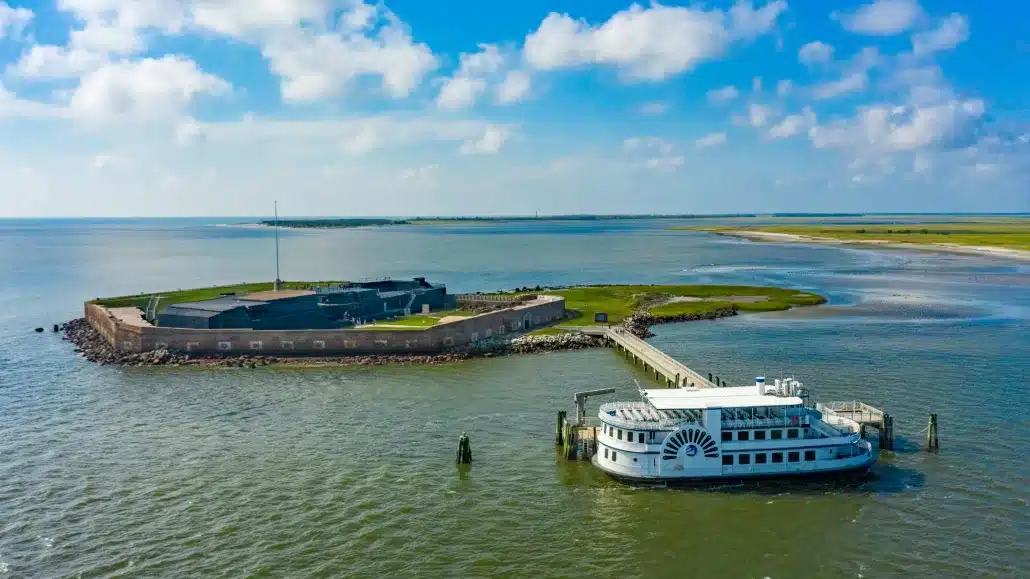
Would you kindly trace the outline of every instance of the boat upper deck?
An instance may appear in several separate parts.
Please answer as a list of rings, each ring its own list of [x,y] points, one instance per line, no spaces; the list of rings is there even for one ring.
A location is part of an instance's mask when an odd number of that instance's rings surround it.
[[[732,408],[801,406],[804,402],[801,397],[776,395],[774,387],[763,385],[697,389],[684,388],[656,389],[643,390],[643,396],[655,409],[660,411]]]

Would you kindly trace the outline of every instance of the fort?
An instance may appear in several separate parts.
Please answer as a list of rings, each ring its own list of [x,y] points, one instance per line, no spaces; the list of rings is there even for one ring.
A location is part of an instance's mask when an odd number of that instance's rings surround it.
[[[89,361],[130,366],[200,364],[231,365],[277,363],[326,365],[333,364],[434,363],[475,357],[579,349],[607,343],[599,329],[616,326],[642,339],[650,335],[649,328],[655,324],[716,319],[744,312],[769,312],[824,303],[825,297],[803,291],[768,287],[684,285],[611,285],[546,288],[521,288],[496,294],[448,294],[445,286],[417,278],[410,280],[380,280],[372,282],[285,282],[244,284],[92,300],[85,304],[85,317],[65,324],[65,335]],[[668,371],[666,377],[679,381],[687,373]],[[661,371],[666,366],[651,364]]]
[[[224,295],[206,301],[173,303],[158,312],[150,305],[145,310],[135,305],[108,305],[104,299],[85,303],[85,320],[117,352],[129,354],[164,350],[202,356],[224,355],[327,356],[391,354],[434,354],[495,338],[521,333],[554,323],[566,317],[565,300],[561,296],[526,294],[517,296],[448,295],[445,288],[418,278],[413,282],[376,282],[303,290],[282,290],[241,295]],[[389,317],[411,315],[413,307],[424,314],[449,307],[463,307],[465,315],[447,316],[429,327],[390,325]],[[368,320],[387,319],[386,323],[368,324]]]

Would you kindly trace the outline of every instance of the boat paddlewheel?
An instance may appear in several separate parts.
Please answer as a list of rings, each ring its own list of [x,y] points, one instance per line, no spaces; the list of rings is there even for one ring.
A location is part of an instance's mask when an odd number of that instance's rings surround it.
[[[705,458],[717,458],[719,454],[718,445],[706,431],[696,428],[685,428],[673,432],[665,439],[662,450],[662,460],[673,460],[679,457],[681,450],[686,457],[693,457],[701,453]]]

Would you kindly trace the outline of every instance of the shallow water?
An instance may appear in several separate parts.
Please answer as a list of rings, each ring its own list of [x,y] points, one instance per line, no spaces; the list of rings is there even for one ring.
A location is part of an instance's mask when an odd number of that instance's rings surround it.
[[[0,399],[0,577],[303,576],[938,577],[1022,577],[1030,574],[1029,420],[1030,306],[1026,265],[968,257],[749,243],[695,233],[665,231],[658,223],[528,223],[287,233],[283,238],[284,279],[329,279],[423,274],[457,292],[562,283],[675,282],[769,284],[819,291],[831,299],[825,307],[656,328],[655,344],[695,368],[743,385],[759,375],[795,374],[822,400],[862,399],[896,415],[900,452],[878,463],[869,477],[848,483],[740,486],[687,490],[631,487],[615,483],[588,465],[557,460],[552,447],[554,411],[570,407],[573,392],[613,384],[629,400],[646,376],[608,349],[422,367],[248,370],[96,367],[74,356],[55,335],[30,331],[78,315],[87,297],[273,277],[271,232],[211,226],[219,221],[166,221],[0,222]],[[919,452],[921,431],[930,411],[940,414],[941,454]],[[456,438],[464,430],[471,436],[475,463],[465,471],[452,464]]]

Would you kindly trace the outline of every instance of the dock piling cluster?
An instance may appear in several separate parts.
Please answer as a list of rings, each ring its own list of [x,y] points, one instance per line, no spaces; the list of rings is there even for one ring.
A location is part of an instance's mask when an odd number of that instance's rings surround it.
[[[894,419],[889,413],[883,413],[881,424],[879,428],[879,442],[881,450],[885,450],[894,451]]]
[[[559,453],[567,460],[590,460],[597,451],[598,427],[575,423],[568,421],[566,411],[558,411],[558,422],[555,439],[555,443]]]

